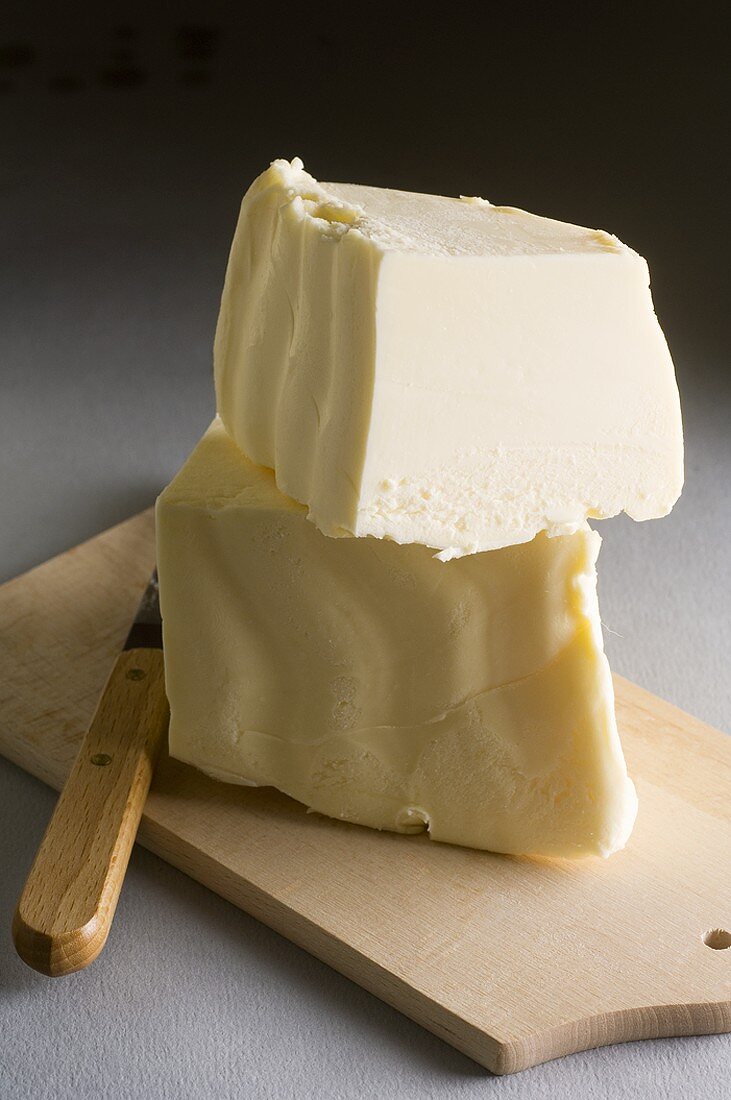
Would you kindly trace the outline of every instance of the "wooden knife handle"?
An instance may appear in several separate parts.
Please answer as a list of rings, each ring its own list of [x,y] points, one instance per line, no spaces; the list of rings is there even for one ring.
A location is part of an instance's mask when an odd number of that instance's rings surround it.
[[[13,922],[13,937],[18,954],[29,966],[46,975],[61,976],[84,968],[100,954],[108,935],[149,787],[157,754],[167,729],[169,710],[165,693],[162,649],[132,649],[122,653],[115,664],[71,772],[60,797],[22,892]]]

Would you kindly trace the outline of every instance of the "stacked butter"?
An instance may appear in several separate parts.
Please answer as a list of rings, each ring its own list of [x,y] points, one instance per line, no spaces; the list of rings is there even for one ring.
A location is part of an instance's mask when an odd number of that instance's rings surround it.
[[[470,198],[460,200],[348,185],[318,184],[297,161],[276,161],[247,191],[231,251],[215,344],[217,418],[157,504],[158,555],[173,755],[225,781],[276,787],[324,815],[406,833],[427,829],[433,839],[509,853],[572,857],[611,853],[624,845],[635,821],[636,796],[625,766],[614,717],[612,683],[602,644],[594,569],[601,539],[586,522],[623,511],[640,520],[668,513],[682,487],[682,429],[672,361],[652,308],[646,262],[614,237]]]

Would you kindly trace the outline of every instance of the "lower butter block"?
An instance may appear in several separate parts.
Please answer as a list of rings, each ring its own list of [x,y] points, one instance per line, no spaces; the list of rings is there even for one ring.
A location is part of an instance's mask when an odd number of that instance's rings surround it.
[[[585,525],[578,532],[441,562],[426,547],[373,538],[329,539],[306,519],[306,508],[281,494],[270,471],[248,462],[216,420],[157,504],[157,536],[172,755],[226,782],[274,786],[320,813],[375,828],[411,832],[427,829],[432,839],[506,853],[572,857],[610,854],[626,843],[636,814],[636,795],[627,774],[615,723],[611,677],[603,651],[597,601],[595,564],[601,539]]]

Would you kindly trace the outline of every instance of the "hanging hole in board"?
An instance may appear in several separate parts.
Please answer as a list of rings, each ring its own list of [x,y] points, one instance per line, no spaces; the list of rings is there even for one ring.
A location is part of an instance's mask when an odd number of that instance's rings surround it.
[[[702,938],[705,945],[714,950],[723,950],[731,947],[731,932],[721,928],[715,928],[704,933]]]

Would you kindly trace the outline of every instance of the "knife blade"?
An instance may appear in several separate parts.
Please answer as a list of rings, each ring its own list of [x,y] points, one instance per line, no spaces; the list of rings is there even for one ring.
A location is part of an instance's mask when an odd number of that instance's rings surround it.
[[[151,648],[162,649],[162,624],[159,600],[159,586],[157,569],[154,569],[139,605],[122,650],[124,651],[137,648]]]

